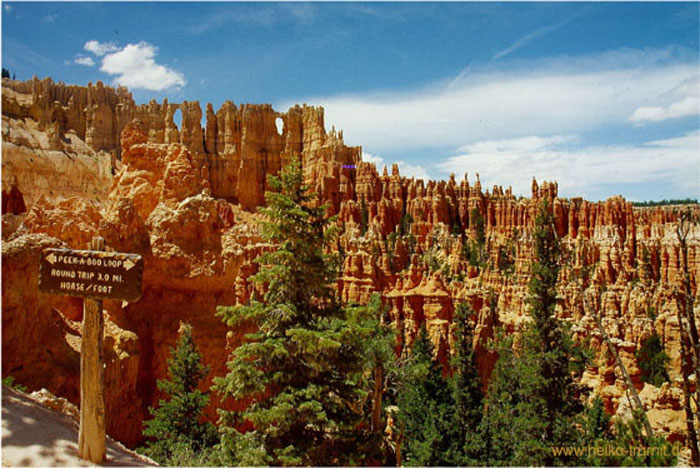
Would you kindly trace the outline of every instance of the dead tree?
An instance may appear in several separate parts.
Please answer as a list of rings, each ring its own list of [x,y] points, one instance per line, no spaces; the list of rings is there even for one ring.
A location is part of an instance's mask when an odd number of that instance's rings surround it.
[[[686,429],[688,433],[688,444],[691,451],[691,459],[694,466],[700,466],[700,452],[698,449],[698,441],[697,434],[692,407],[692,399],[691,387],[687,370],[690,354],[687,349],[687,332],[684,332],[685,327],[680,305],[677,306],[677,315],[680,331],[680,344],[681,366],[682,386],[684,399],[683,404],[686,416]],[[697,409],[697,399],[695,402]]]
[[[689,209],[679,215],[675,231],[680,247],[681,287],[680,291],[676,288],[677,310],[679,324],[681,347],[681,372],[683,380],[684,405],[688,435],[688,440],[691,451],[693,466],[700,466],[700,450],[695,422],[700,423],[700,381],[700,343],[694,310],[695,300],[692,287],[688,263],[688,249],[687,238],[693,226],[697,226],[697,217],[692,214]],[[694,396],[693,396],[688,375],[694,371],[696,379]],[[693,399],[695,406],[695,412],[692,411]]]

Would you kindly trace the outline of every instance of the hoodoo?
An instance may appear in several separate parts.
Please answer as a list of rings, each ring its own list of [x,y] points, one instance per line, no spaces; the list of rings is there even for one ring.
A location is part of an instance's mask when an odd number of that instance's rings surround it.
[[[282,113],[267,105],[236,105],[227,100],[217,112],[208,104],[203,114],[199,102],[136,104],[128,90],[96,84],[83,87],[36,79],[25,82],[3,79],[2,369],[33,390],[43,387],[74,402],[78,402],[81,301],[70,297],[52,297],[38,291],[39,252],[48,247],[85,248],[93,235],[103,236],[109,249],[140,254],[144,258],[143,295],[136,303],[105,301],[105,373],[107,433],[133,447],[142,440],[142,421],[160,397],[155,381],[165,376],[169,349],[176,341],[180,322],[190,323],[204,362],[212,368],[205,384],[225,373],[226,352],[241,343],[246,330],[229,330],[215,314],[216,306],[244,303],[256,292],[248,278],[259,270],[254,258],[271,247],[258,234],[255,208],[264,203],[267,174],[276,174],[292,157],[301,159],[305,179],[342,229],[336,245],[342,260],[336,285],[338,297],[347,303],[366,303],[373,292],[381,292],[397,336],[397,351],[411,344],[423,323],[441,361],[446,365],[453,351],[455,306],[464,300],[476,311],[474,341],[481,382],[487,383],[496,360],[488,345],[498,326],[510,333],[519,331],[527,320],[528,279],[535,256],[532,232],[539,202],[547,200],[567,259],[558,277],[556,312],[570,326],[576,339],[589,342],[596,355],[581,380],[601,396],[608,414],[631,412],[623,381],[583,300],[585,291],[597,291],[595,309],[639,392],[652,426],[673,441],[685,438],[680,371],[678,293],[684,266],[676,231],[678,212],[664,207],[638,208],[619,196],[601,202],[559,197],[558,183],[533,180],[531,198],[519,198],[499,185],[484,191],[479,176],[425,181],[401,176],[396,165],[389,170],[361,160],[361,148],[344,145],[342,131],[325,131],[323,108],[297,105]],[[668,356],[670,381],[659,387],[643,382],[635,352],[653,332],[659,335]],[[700,273],[700,232],[695,225],[687,237],[688,272],[696,298]],[[174,112],[182,112],[181,128],[174,125]],[[207,416],[215,420],[216,395]]]

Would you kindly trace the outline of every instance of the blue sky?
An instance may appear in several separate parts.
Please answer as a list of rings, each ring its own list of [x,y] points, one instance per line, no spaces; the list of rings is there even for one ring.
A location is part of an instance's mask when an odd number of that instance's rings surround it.
[[[528,196],[531,178],[559,181],[561,196],[582,196],[596,201],[617,194],[636,200],[700,196],[700,3],[87,3],[38,3],[2,2],[2,65],[21,79],[50,76],[56,81],[85,85],[89,81],[128,85],[137,102],[198,100],[218,107],[225,101],[271,103],[282,112],[295,102],[325,106],[327,127],[343,128],[346,144],[362,145],[365,158],[384,165],[399,162],[402,174],[435,178],[480,173],[483,186],[512,185],[515,192]]]

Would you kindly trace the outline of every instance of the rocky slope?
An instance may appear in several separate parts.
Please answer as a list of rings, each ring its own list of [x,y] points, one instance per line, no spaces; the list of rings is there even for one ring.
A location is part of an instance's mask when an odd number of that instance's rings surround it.
[[[227,351],[238,344],[246,330],[228,330],[215,315],[216,306],[246,302],[253,292],[247,278],[257,270],[253,259],[270,246],[260,242],[253,208],[263,202],[266,174],[275,172],[292,157],[301,158],[307,180],[343,228],[337,247],[344,259],[337,294],[346,302],[365,302],[373,291],[382,294],[398,333],[397,352],[412,342],[420,325],[425,323],[444,363],[452,351],[452,315],[458,301],[469,301],[475,309],[476,343],[482,381],[486,384],[496,357],[488,352],[488,342],[499,325],[513,333],[526,321],[527,280],[534,256],[532,234],[537,203],[548,199],[567,257],[560,278],[558,315],[571,323],[576,337],[590,341],[598,356],[583,378],[602,396],[610,413],[630,411],[621,377],[605,351],[590,311],[583,308],[583,295],[592,291],[594,305],[638,387],[653,424],[675,441],[684,437],[678,378],[680,366],[676,293],[680,275],[679,247],[674,232],[676,215],[669,209],[636,209],[619,196],[600,203],[558,197],[558,184],[533,181],[531,198],[519,198],[498,186],[485,191],[478,180],[422,181],[401,177],[397,167],[379,172],[373,164],[360,161],[361,149],[344,146],[341,132],[325,131],[322,109],[304,106],[280,114],[268,106],[224,104],[217,113],[208,104],[204,127],[199,103],[135,105],[127,91],[98,85],[83,88],[36,80],[27,83],[3,81],[3,120],[12,136],[23,128],[52,129],[63,143],[69,134],[93,162],[108,153],[115,174],[96,197],[81,171],[80,159],[74,158],[75,165],[55,166],[55,176],[73,180],[79,191],[59,197],[24,184],[36,148],[16,140],[24,155],[8,174],[17,191],[27,194],[27,214],[3,214],[2,270],[3,372],[33,389],[43,387],[76,403],[78,386],[81,299],[46,295],[37,290],[39,251],[52,245],[83,249],[93,235],[102,235],[110,249],[144,255],[144,296],[134,304],[105,301],[106,331],[108,433],[132,446],[140,441],[141,421],[159,397],[154,381],[164,377],[169,348],[174,345],[180,320],[189,322],[212,376],[224,374]],[[634,350],[656,329],[671,359],[671,383],[658,388],[642,383]],[[700,231],[696,226],[689,236],[689,264],[694,292],[700,272]],[[485,236],[481,261],[473,261],[479,218],[483,219]],[[182,129],[172,123],[176,110],[183,112]]]

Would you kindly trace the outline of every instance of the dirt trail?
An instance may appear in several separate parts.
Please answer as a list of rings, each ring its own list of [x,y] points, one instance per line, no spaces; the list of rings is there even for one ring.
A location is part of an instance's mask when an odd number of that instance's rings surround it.
[[[78,423],[67,415],[47,409],[29,395],[23,393],[2,385],[2,466],[30,466],[34,467],[55,466],[93,466],[95,465],[78,457]],[[107,459],[103,466],[149,466],[156,465],[152,461],[133,452],[107,437]]]

